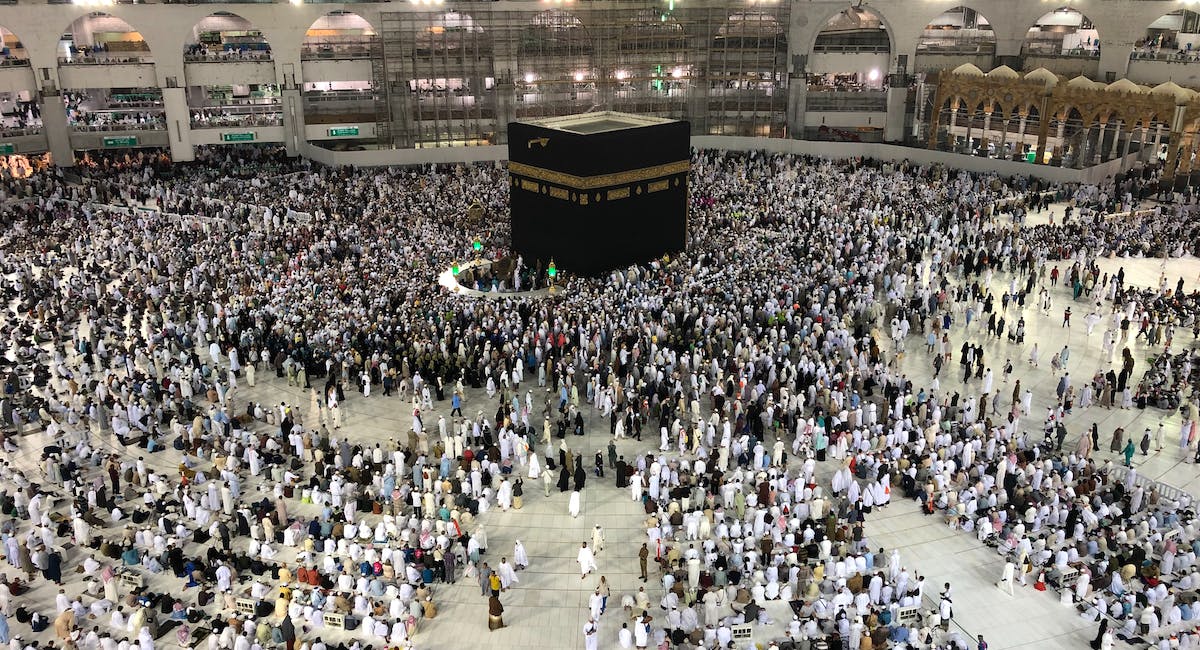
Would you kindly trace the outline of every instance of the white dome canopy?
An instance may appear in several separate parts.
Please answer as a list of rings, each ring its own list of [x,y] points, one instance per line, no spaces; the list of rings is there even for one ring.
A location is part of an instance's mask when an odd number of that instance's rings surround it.
[[[1175,101],[1179,104],[1187,103],[1196,97],[1196,92],[1192,90],[1182,87],[1172,81],[1168,81],[1157,86],[1150,90],[1150,93],[1156,95],[1168,95],[1174,97]]]
[[[973,64],[967,63],[959,66],[953,69],[952,73],[956,75],[979,77],[983,77],[984,73],[976,66]]]
[[[986,76],[990,78],[1005,79],[1019,79],[1018,73],[1007,65],[1002,65],[987,73]]]
[[[1144,88],[1127,79],[1123,78],[1108,85],[1107,90],[1111,91],[1132,93],[1133,94],[1142,94],[1146,92]]]
[[[1028,73],[1024,76],[1024,80],[1029,81],[1038,81],[1042,83],[1048,88],[1056,86],[1059,82],[1059,78],[1052,72],[1043,67],[1040,67]]]

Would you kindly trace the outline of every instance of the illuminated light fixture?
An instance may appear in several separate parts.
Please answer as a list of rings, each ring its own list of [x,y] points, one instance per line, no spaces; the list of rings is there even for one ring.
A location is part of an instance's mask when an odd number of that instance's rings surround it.
[[[574,78],[575,82],[581,82],[584,80],[585,76],[583,72],[577,72],[574,74]]]
[[[526,84],[531,84],[535,81],[536,77],[533,72],[529,72],[524,75],[524,79]]]
[[[629,77],[629,73],[623,70],[619,70],[615,72],[615,77],[618,81],[622,81]]]
[[[683,76],[683,72],[681,68],[677,67],[672,70],[671,75],[674,78],[679,78]]]
[[[871,69],[868,74],[868,78],[871,82],[876,81],[880,78],[880,73],[878,69]]]
[[[290,0],[291,4],[296,5],[302,5],[304,1],[305,0]]]

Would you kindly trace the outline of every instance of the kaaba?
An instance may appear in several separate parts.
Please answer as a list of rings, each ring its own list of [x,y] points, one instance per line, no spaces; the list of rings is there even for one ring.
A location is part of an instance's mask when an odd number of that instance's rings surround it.
[[[600,112],[509,123],[510,220],[513,249],[529,264],[547,265],[552,259],[556,267],[583,276],[598,276],[610,270],[655,259],[685,249],[687,232],[687,186],[690,163],[690,128],[688,122],[613,112]]]

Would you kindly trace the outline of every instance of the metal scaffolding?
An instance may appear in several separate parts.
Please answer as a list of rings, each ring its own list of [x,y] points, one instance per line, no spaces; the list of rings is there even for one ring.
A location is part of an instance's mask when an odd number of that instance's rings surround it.
[[[563,115],[600,110],[612,110],[690,120],[694,134],[786,136],[789,3],[755,5],[744,10],[713,6],[677,7],[647,3],[631,3],[623,8],[570,7],[523,11],[484,11],[475,16],[456,10],[385,12],[373,70],[382,105],[378,110],[380,145],[400,147],[452,146],[505,143],[507,123],[517,119]]]

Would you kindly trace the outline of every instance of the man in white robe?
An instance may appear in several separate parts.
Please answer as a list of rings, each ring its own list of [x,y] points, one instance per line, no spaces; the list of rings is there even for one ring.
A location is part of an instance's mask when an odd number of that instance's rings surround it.
[[[497,573],[501,581],[501,590],[505,591],[520,581],[512,565],[508,562],[507,558],[503,558],[497,569]]]
[[[595,561],[595,557],[593,551],[588,546],[587,542],[583,542],[577,556],[577,562],[579,563],[581,572],[581,580],[585,579],[588,574],[593,571],[598,571],[598,567]]]

